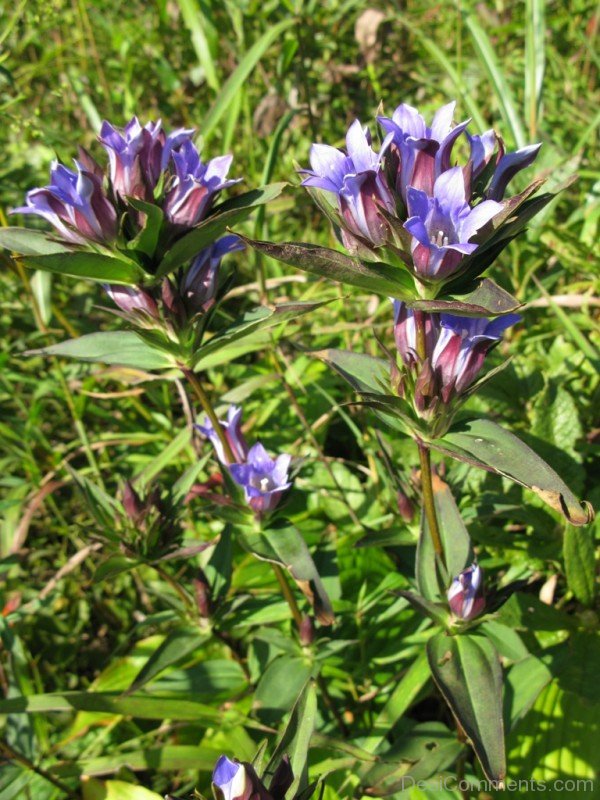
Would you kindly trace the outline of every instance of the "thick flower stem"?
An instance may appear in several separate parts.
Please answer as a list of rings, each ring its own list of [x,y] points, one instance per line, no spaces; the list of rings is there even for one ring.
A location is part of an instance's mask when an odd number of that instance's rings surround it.
[[[220,423],[216,414],[202,386],[201,382],[192,370],[182,367],[182,371],[186,379],[192,388],[202,407],[211,422],[212,426],[222,445],[226,457],[229,463],[235,463],[236,460],[224,430]]]
[[[289,607],[296,625],[297,625],[299,629],[302,622],[302,614],[297,603],[286,577],[282,569],[278,564],[272,563],[272,567],[275,575],[280,586],[284,597]]]
[[[419,442],[418,446],[421,470],[421,481],[424,510],[437,559],[445,567],[444,553],[438,524],[433,489],[430,450]],[[425,312],[415,310],[414,315],[416,334],[417,353],[422,363],[428,358],[426,338]]]
[[[434,499],[430,455],[430,450],[421,444],[418,445],[421,470],[421,483],[424,509],[436,556],[445,568],[445,561],[443,547],[440,535]]]

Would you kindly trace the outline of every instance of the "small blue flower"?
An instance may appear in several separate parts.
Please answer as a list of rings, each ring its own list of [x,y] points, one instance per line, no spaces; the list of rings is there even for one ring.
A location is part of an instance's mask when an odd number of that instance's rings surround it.
[[[238,236],[233,235],[226,235],[203,250],[194,260],[183,278],[181,286],[181,292],[187,306],[193,310],[207,311],[214,303],[217,286],[218,272],[222,258],[228,254],[243,249],[244,246]]]
[[[213,771],[212,782],[218,793],[225,800],[248,800],[252,792],[252,781],[248,775],[245,766],[239,762],[230,760],[227,756],[223,755],[218,760]]]
[[[437,279],[446,278],[457,270],[463,257],[474,252],[478,245],[470,241],[481,228],[503,209],[501,204],[491,200],[483,201],[473,208],[467,203],[463,171],[461,167],[455,167],[444,172],[437,178],[433,187],[433,196],[412,187],[407,191],[409,218],[403,226],[412,236],[411,249],[416,272],[423,277]]]
[[[242,408],[237,406],[229,406],[226,420],[218,420],[225,433],[226,438],[229,444],[236,462],[245,462],[248,451],[248,446],[241,430]],[[208,438],[215,449],[220,462],[225,465],[229,464],[228,459],[223,449],[223,446],[219,437],[215,431],[211,422],[206,418],[203,423],[195,426],[202,434]]]
[[[235,482],[244,488],[246,499],[251,508],[258,514],[272,511],[279,502],[282,496],[292,485],[289,479],[290,455],[282,454],[273,459],[269,455],[261,443],[257,443],[249,450],[245,463],[235,464],[230,465],[230,472]]]

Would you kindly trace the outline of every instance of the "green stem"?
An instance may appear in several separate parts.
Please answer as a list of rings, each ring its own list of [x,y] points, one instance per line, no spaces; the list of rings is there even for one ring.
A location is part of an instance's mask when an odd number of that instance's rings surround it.
[[[421,472],[421,480],[423,503],[425,513],[436,556],[443,567],[445,567],[444,553],[437,518],[433,489],[430,450],[423,443],[418,443]],[[414,315],[416,334],[416,347],[419,358],[423,363],[428,356],[426,342],[426,330],[425,326],[426,318],[424,312],[415,310]]]
[[[284,597],[291,611],[293,618],[299,629],[302,622],[303,617],[286,577],[281,567],[277,564],[272,562],[272,566],[274,573],[281,588]]]
[[[0,753],[2,753],[10,760],[21,765],[44,779],[50,783],[73,800],[78,800],[78,794],[68,786],[53,776],[48,772],[35,764],[23,754],[17,751],[9,744],[4,740],[0,740]]]
[[[227,460],[230,464],[235,463],[236,459],[226,435],[225,431],[221,425],[215,412],[204,390],[200,381],[193,371],[187,368],[181,367],[182,371],[186,379],[191,386],[203,409],[207,415],[211,423],[213,428],[221,443]]]

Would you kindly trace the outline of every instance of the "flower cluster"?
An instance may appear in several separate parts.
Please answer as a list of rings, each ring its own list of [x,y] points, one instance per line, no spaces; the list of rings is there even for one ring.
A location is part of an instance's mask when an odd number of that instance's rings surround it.
[[[500,340],[505,330],[521,320],[520,315],[510,314],[492,319],[461,316],[446,313],[428,314],[408,308],[404,302],[394,300],[394,333],[397,349],[404,368],[396,387],[399,393],[403,396],[405,379],[414,376],[414,386],[413,401],[418,412],[428,414],[439,411],[439,401],[447,405],[465,393],[477,378],[487,354]],[[419,356],[417,342],[417,322],[423,325],[425,336],[425,359]]]
[[[333,194],[336,202],[330,209],[330,216],[340,231],[343,243],[350,252],[377,258],[376,249],[399,250],[412,262],[415,275],[421,280],[438,281],[447,279],[458,271],[464,258],[476,251],[479,242],[473,240],[503,209],[502,200],[508,184],[517,172],[532,163],[538,153],[539,144],[506,154],[501,140],[492,129],[480,135],[468,135],[469,119],[453,126],[455,103],[450,103],[437,111],[429,128],[416,109],[404,103],[397,107],[391,117],[379,116],[377,120],[385,135],[378,153],[373,150],[370,132],[356,120],[348,130],[345,152],[325,144],[313,144],[310,153],[311,170],[303,170],[305,186]],[[452,166],[453,146],[461,136],[466,137],[470,154],[465,166]]]
[[[284,494],[292,485],[289,476],[291,456],[284,453],[272,459],[259,441],[249,448],[241,429],[242,408],[230,405],[226,420],[218,420],[234,459],[233,463],[228,457],[220,437],[209,420],[205,420],[201,425],[196,426],[201,433],[211,441],[220,463],[226,466],[234,482],[244,490],[245,500],[258,518],[275,509]]]
[[[26,204],[13,212],[40,216],[50,223],[63,241],[80,247],[90,243],[123,249],[131,254],[148,218],[146,203],[158,207],[161,221],[151,223],[159,228],[161,253],[168,250],[176,241],[204,220],[211,211],[220,192],[240,181],[227,178],[233,156],[223,155],[204,163],[193,141],[194,130],[181,128],[166,134],[160,121],[143,124],[134,116],[122,130],[104,121],[98,139],[109,157],[106,170],[82,147],[73,171],[55,161],[52,166],[50,184],[27,192]],[[186,274],[179,275],[177,287],[168,286],[150,293],[140,287],[106,286],[109,295],[121,311],[140,321],[144,318],[158,319],[161,295],[174,293],[180,296],[182,309],[192,315],[212,306],[217,289],[217,273],[221,257],[241,247],[237,237],[225,236],[197,254]],[[152,271],[152,254],[144,252],[144,269]]]

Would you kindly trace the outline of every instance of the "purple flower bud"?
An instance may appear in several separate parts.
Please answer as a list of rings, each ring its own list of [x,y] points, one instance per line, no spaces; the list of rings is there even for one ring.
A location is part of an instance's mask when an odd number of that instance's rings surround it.
[[[35,189],[27,193],[25,206],[14,209],[13,213],[34,214],[42,217],[52,224],[64,240],[78,244],[83,244],[90,240],[101,243],[113,240],[117,233],[117,217],[115,209],[103,192],[101,180],[95,173],[88,170],[75,160],[76,172],[55,161],[52,165],[50,185]]]
[[[149,201],[153,200],[153,193],[162,173],[166,168],[170,157],[184,142],[189,142],[194,132],[193,130],[179,129],[166,136],[162,128],[161,121],[148,123],[143,127],[135,115],[121,131],[105,120],[102,125],[99,140],[107,151],[109,158],[111,179],[114,191],[122,198],[129,196]]]
[[[456,140],[465,130],[470,120],[465,121],[453,127],[452,122],[456,104],[452,102],[439,109],[434,116],[431,127],[427,127],[424,119],[416,109],[406,104],[398,105],[391,118],[378,116],[378,121],[388,136],[392,135],[391,150],[392,172],[395,173],[395,189],[406,204],[408,199],[408,188],[412,187],[428,194],[432,194],[435,181],[445,170],[449,169],[451,161],[451,151]]]
[[[349,129],[346,137],[347,155],[342,151],[327,145],[313,144],[310,151],[311,170],[302,170],[308,177],[303,180],[303,185],[328,191],[337,195],[339,211],[347,229],[341,232],[345,246],[352,252],[356,251],[361,239],[376,247],[385,243],[389,235],[389,226],[381,209],[391,214],[395,213],[395,202],[385,180],[381,164],[382,158],[392,138],[388,136],[376,154],[371,147],[371,138],[367,128],[363,128],[356,119]]]
[[[251,778],[247,773],[245,766],[237,761],[232,761],[223,754],[218,760],[213,771],[212,780],[214,786],[217,790],[219,796],[226,800],[249,800],[250,795],[252,794],[253,786]]]
[[[499,161],[491,181],[487,194],[488,199],[499,201],[502,200],[507,186],[510,181],[519,171],[531,165],[536,158],[541,147],[541,144],[533,144],[520,149],[514,152],[503,155]]]
[[[285,491],[291,487],[288,474],[291,460],[291,456],[283,453],[272,460],[260,442],[255,444],[249,451],[245,463],[234,464],[230,465],[230,472],[235,482],[244,488],[246,499],[251,508],[258,514],[271,511],[276,507]]]
[[[236,463],[241,463],[245,462],[248,452],[248,446],[242,433],[241,429],[242,407],[230,406],[228,410],[227,420],[218,420],[225,433],[226,438],[231,448]],[[205,419],[203,425],[196,425],[196,427],[202,434],[208,438],[215,449],[220,462],[225,465],[230,464],[223,449],[222,443],[209,420]]]
[[[233,156],[224,155],[203,163],[197,149],[191,141],[187,140],[182,143],[178,149],[172,152],[172,157],[175,168],[175,177],[166,195],[164,207],[166,216],[174,225],[192,227],[199,223],[208,213],[214,200],[220,191],[233,185],[241,180],[226,180]]]
[[[510,314],[490,320],[486,318],[474,318],[445,314],[440,314],[440,333],[431,357],[431,364],[441,383],[442,398],[446,403],[454,394],[459,395],[473,382],[482,367],[485,356],[494,344],[499,341],[506,329],[522,320],[520,315]]]
[[[474,180],[480,175],[492,159],[498,145],[499,151],[496,157],[498,161],[504,153],[504,148],[502,142],[493,129],[480,134],[471,136],[467,132],[467,136],[470,146],[470,161],[471,179]]]
[[[483,573],[479,565],[473,564],[458,575],[452,582],[447,594],[448,601],[453,614],[460,619],[467,620],[473,619],[482,613],[485,607],[485,603],[483,579]]]
[[[430,354],[433,350],[439,334],[439,321],[437,315],[428,314],[408,308],[403,301],[393,300],[394,314],[394,335],[398,351],[404,363],[408,366],[418,362],[415,319],[420,316],[424,323],[425,327],[426,353]]]
[[[214,304],[217,287],[218,272],[221,260],[226,255],[232,252],[243,249],[244,245],[238,237],[233,234],[223,237],[201,252],[195,259],[183,279],[181,290],[187,304],[193,311],[201,310],[206,311]]]
[[[151,295],[143,289],[135,287],[116,285],[104,285],[104,289],[113,302],[125,313],[139,312],[147,315],[158,320],[159,314],[157,304]]]
[[[397,503],[399,514],[404,521],[408,523],[412,522],[415,512],[414,504],[404,491],[403,489],[398,489],[397,494]]]
[[[416,272],[423,277],[439,279],[446,278],[457,270],[463,257],[477,250],[477,245],[469,240],[491,219],[502,210],[502,205],[491,200],[479,203],[475,208],[471,208],[466,199],[463,170],[460,166],[444,171],[436,180],[433,189],[433,196],[429,196],[424,192],[410,187],[407,192],[409,217],[404,226],[412,236],[411,249]]]

